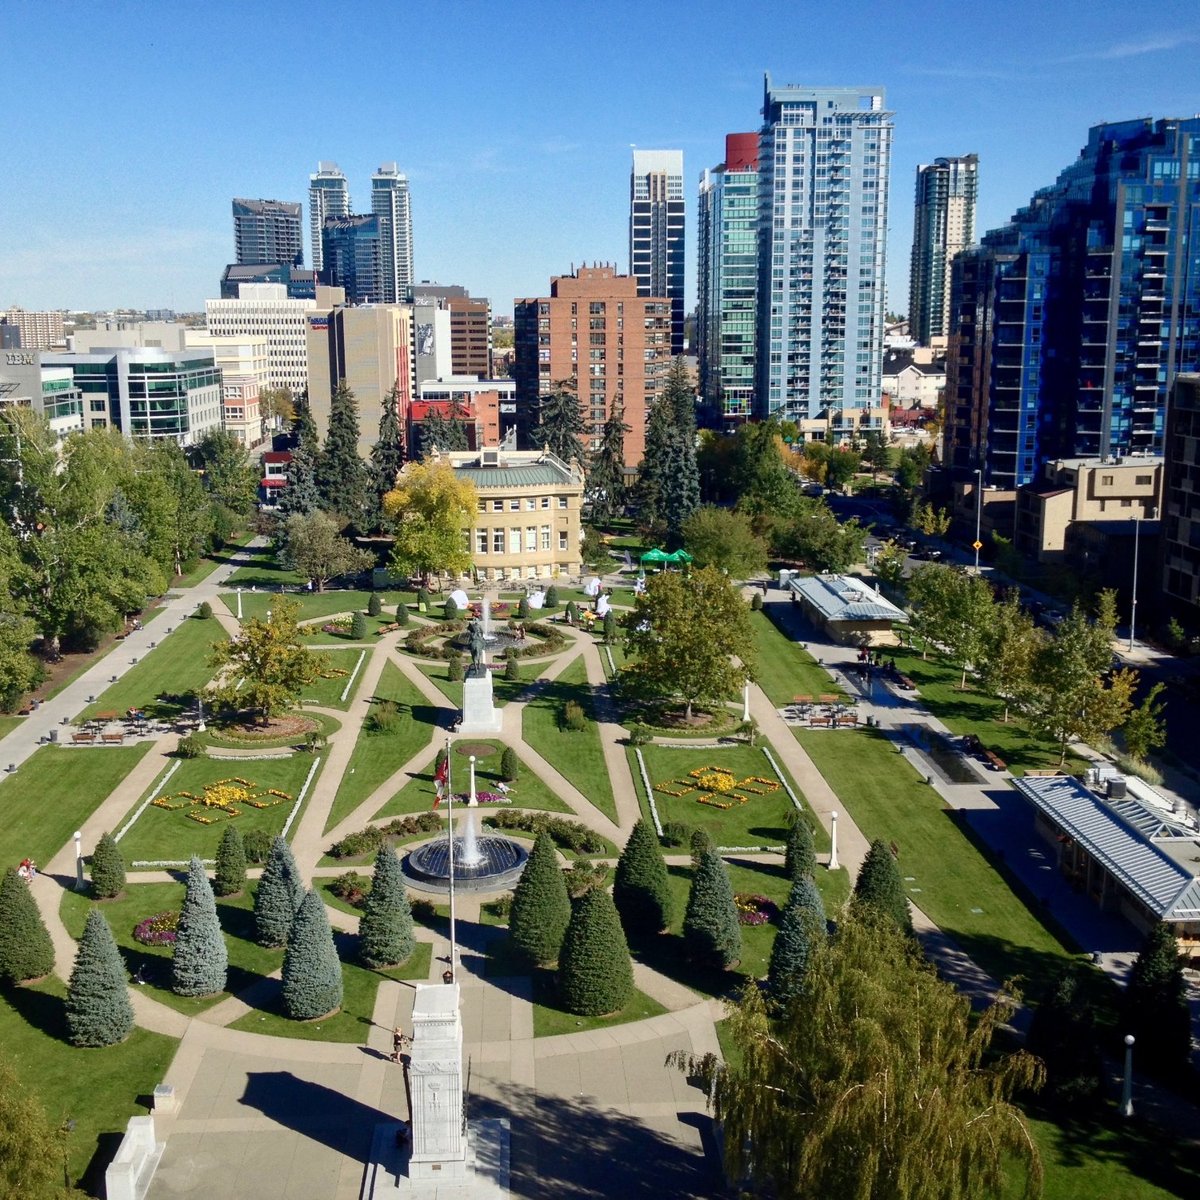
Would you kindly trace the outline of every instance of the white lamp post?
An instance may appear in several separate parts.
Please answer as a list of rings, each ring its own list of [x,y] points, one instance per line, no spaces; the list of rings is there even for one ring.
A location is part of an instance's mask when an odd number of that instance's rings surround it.
[[[974,473],[976,477],[976,521],[974,547],[975,552],[974,571],[977,576],[980,572],[980,564],[979,560],[981,541],[981,515],[982,493],[982,468],[977,468]]]
[[[242,588],[238,587],[236,592],[237,600],[237,617],[239,621],[243,619],[242,600]]]
[[[834,810],[831,814],[831,851],[828,865],[828,869],[835,870],[839,868],[837,849],[837,827],[838,813]]]
[[[81,843],[82,837],[81,831],[76,830],[74,834],[74,838],[76,858],[76,876],[75,891],[83,891],[85,886],[84,877],[84,860]]]
[[[1135,513],[1133,517],[1135,525],[1135,534],[1131,598],[1130,632],[1128,652],[1132,653],[1134,649],[1137,595],[1140,521],[1140,513]]]
[[[469,793],[469,806],[474,807],[477,805],[476,781],[476,757],[472,754],[469,759],[470,782]]]
[[[742,721],[745,723],[750,721],[750,682],[747,680],[744,685],[743,705],[744,703]]]
[[[1129,1118],[1133,1116],[1132,1092],[1132,1056],[1135,1037],[1131,1034],[1125,1036],[1124,1041],[1126,1049],[1125,1054],[1123,1086],[1120,1110],[1122,1117]]]

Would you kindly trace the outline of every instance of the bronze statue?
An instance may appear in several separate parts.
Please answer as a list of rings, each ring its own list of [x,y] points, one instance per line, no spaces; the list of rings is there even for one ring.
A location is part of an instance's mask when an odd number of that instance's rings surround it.
[[[468,629],[469,646],[471,655],[472,668],[485,668],[485,656],[486,646],[482,623],[478,617],[471,619]]]

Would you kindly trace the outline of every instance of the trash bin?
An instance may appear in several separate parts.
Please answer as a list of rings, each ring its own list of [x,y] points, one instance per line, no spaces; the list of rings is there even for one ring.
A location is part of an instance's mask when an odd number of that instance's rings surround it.
[[[49,732],[49,741],[52,743],[59,743],[59,734],[60,732],[58,728],[51,728]]]

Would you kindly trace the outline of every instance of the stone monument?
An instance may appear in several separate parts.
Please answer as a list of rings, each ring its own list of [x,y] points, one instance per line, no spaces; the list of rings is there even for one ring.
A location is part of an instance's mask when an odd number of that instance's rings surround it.
[[[463,734],[495,734],[501,731],[502,719],[494,704],[492,679],[486,660],[486,639],[483,625],[477,617],[470,622],[468,633],[471,661],[464,680],[463,712],[459,728]]]

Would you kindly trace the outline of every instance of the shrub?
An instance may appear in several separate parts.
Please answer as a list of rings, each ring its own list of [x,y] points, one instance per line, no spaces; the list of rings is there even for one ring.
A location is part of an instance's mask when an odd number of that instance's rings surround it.
[[[290,847],[284,837],[276,836],[256,891],[254,912],[255,916],[256,940],[264,947],[286,946],[294,917],[304,897],[304,888]]]
[[[501,757],[500,775],[502,780],[507,783],[515,782],[518,778],[519,768],[519,762],[515,750],[510,746],[506,746]]]
[[[688,843],[692,834],[693,830],[682,822],[670,821],[663,824],[661,839],[663,845],[673,848],[682,846]]]
[[[358,641],[363,639],[366,635],[367,630],[366,619],[364,615],[361,611],[356,611],[352,614],[349,630],[349,634],[352,639]]]
[[[648,728],[644,725],[636,722],[631,722],[628,726],[628,736],[627,741],[630,746],[643,746],[651,741],[652,735]]]
[[[607,848],[601,837],[581,822],[542,813],[502,810],[487,815],[484,819],[485,824],[498,828],[519,830],[536,834],[547,833],[556,845],[577,854],[603,854]]]
[[[355,907],[361,907],[371,887],[371,880],[355,871],[348,871],[334,878],[328,885],[330,893],[336,897]]]
[[[579,620],[579,610],[577,604],[573,600],[568,602],[565,612],[566,616],[570,624],[577,624]]]
[[[788,830],[785,846],[785,872],[788,878],[794,882],[805,877],[813,877],[815,873],[816,861],[812,831],[806,816],[801,813],[797,813]]]
[[[887,843],[878,838],[872,842],[861,867],[854,887],[853,904],[889,917],[904,931],[912,932],[911,916],[902,878],[896,861]]]
[[[339,858],[357,858],[376,851],[383,842],[384,836],[382,829],[376,826],[368,826],[362,830],[349,834],[334,845],[330,851],[332,857]]]
[[[761,593],[756,591],[751,596],[750,605],[751,611],[760,611],[763,607],[763,599]]]
[[[505,680],[513,682],[520,682],[521,676],[519,661],[516,655],[510,654],[506,657],[504,676]]]
[[[236,825],[231,824],[226,827],[218,847],[213,885],[213,891],[218,896],[225,897],[239,894],[244,889],[246,881],[246,856],[242,836]]]
[[[394,732],[400,723],[400,713],[396,704],[393,700],[384,699],[373,706],[370,717],[367,723],[367,732],[373,734],[386,734]]]
[[[108,923],[97,908],[89,911],[69,982],[65,1007],[70,1040],[76,1046],[98,1047],[122,1042],[133,1029],[134,1019],[127,989],[127,973]]]
[[[585,858],[579,858],[563,874],[569,895],[573,901],[592,889],[606,886],[609,867],[603,863],[596,864]]]
[[[419,898],[411,900],[410,905],[414,920],[431,927],[437,919],[436,907],[432,901],[424,898]]]
[[[511,912],[513,897],[512,893],[508,893],[494,900],[487,902],[482,905],[483,910],[500,920],[507,922]]]
[[[359,924],[359,958],[367,967],[376,968],[395,965],[406,961],[412,954],[414,947],[412,912],[407,896],[400,861],[389,843],[379,849],[375,864],[372,885],[366,897],[363,914]]]
[[[459,609],[457,604],[452,598],[448,597],[444,604],[444,619],[447,621],[453,621],[458,619],[459,613]]]
[[[382,611],[382,603],[378,594],[373,591],[369,598],[367,608],[367,614],[373,617],[379,617]]]
[[[447,674],[448,680],[452,682],[460,682],[464,680],[465,672],[463,661],[461,654],[455,653],[449,660]]]
[[[522,596],[519,601],[516,611],[516,618],[520,620],[528,620],[530,613],[529,605],[527,597]]]
[[[1047,992],[1034,1010],[1026,1041],[1026,1050],[1042,1060],[1046,1068],[1046,1087],[1041,1096],[1064,1106],[1095,1100],[1101,1090],[1103,1072],[1096,1029],[1096,1009],[1087,993],[1087,979],[1077,963],[1067,963],[1051,982]]]
[[[670,926],[672,919],[672,899],[666,865],[652,827],[642,818],[635,823],[617,863],[613,891],[613,899],[627,937],[634,939],[640,936],[658,933]]]
[[[1144,1065],[1168,1074],[1181,1072],[1188,1062],[1190,1053],[1190,1024],[1187,990],[1175,935],[1170,925],[1159,922],[1148,933],[1130,972],[1123,998],[1125,1028],[1136,1037],[1139,1054]]]
[[[418,610],[421,612],[427,612],[432,602],[432,598],[428,589],[422,587],[417,590],[417,598]]]
[[[198,607],[196,614],[197,618],[205,620],[213,619],[213,611],[211,603],[207,601],[202,601]]]
[[[326,738],[322,733],[315,731],[309,731],[305,736],[303,740],[303,748],[307,753],[315,755],[325,747],[326,743]]]
[[[15,869],[9,868],[0,882],[0,983],[17,984],[49,974],[54,968],[54,953],[50,937],[27,882],[20,877]]]
[[[227,969],[227,951],[220,925],[212,889],[200,859],[194,855],[190,861],[185,896],[177,930],[172,965],[172,989],[176,994],[186,996],[208,996],[225,990]]]
[[[567,700],[563,706],[560,720],[562,728],[567,731],[582,732],[588,728],[588,718],[583,708],[577,701]]]
[[[552,583],[545,592],[544,607],[548,609],[555,609],[559,604],[559,594],[557,585]]]
[[[204,753],[204,745],[200,738],[193,734],[188,734],[181,738],[178,743],[175,752],[176,757],[189,760],[201,757]]]
[[[603,619],[603,631],[604,641],[610,645],[614,644],[617,640],[619,632],[619,626],[617,616],[614,610],[610,608],[606,613]]]
[[[793,884],[771,952],[768,973],[768,988],[772,996],[781,1006],[785,1006],[800,992],[811,956],[815,948],[827,935],[827,921],[822,899],[811,877],[803,875]]]
[[[294,1020],[313,1020],[331,1014],[341,1007],[343,995],[342,971],[325,908],[318,894],[312,889],[304,894],[288,936],[282,971],[282,995],[284,1010]]]
[[[703,857],[693,877],[682,929],[685,944],[693,960],[722,970],[730,968],[741,959],[741,933],[729,878],[724,862],[715,851],[710,850]]]
[[[588,890],[574,905],[561,948],[558,976],[558,988],[561,1001],[567,1010],[578,1014],[598,1016],[619,1011],[628,1004],[633,994],[633,975],[630,954],[613,901],[604,889]]]
[[[445,827],[438,815],[430,810],[418,814],[395,818],[384,826],[368,825],[361,830],[348,835],[330,847],[329,854],[338,859],[360,857],[376,852],[385,844],[393,844],[395,840],[425,832],[440,831]]]
[[[124,861],[116,842],[110,833],[105,832],[99,840],[93,852],[91,863],[92,887],[95,895],[102,899],[114,898],[121,893],[126,883],[126,873]]]
[[[705,853],[715,848],[712,839],[706,831],[701,829],[697,829],[692,832],[689,841],[689,845],[692,861],[692,870],[697,869]]]
[[[515,890],[510,914],[509,931],[513,946],[519,954],[533,964],[549,963],[557,960],[565,931],[571,918],[571,904],[563,874],[559,868],[552,839],[545,831],[538,836]]]
[[[265,863],[270,853],[273,838],[267,831],[259,829],[252,829],[245,834],[243,841],[244,852],[247,862],[257,864]]]
[[[403,626],[409,625],[410,621],[410,613],[407,603],[402,601],[397,607],[395,617],[396,624]]]

